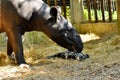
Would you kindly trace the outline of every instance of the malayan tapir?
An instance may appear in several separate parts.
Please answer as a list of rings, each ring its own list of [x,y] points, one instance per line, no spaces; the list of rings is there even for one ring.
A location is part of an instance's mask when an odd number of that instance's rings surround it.
[[[22,39],[21,37],[25,32],[34,31],[40,31],[44,32],[47,36],[59,45],[69,50],[70,51],[74,51],[80,53],[83,49],[83,43],[77,31],[75,30],[70,22],[62,16],[56,7],[50,7],[45,3],[41,0],[1,0],[0,5],[0,32],[6,32],[7,36],[8,36],[7,47],[7,55],[9,56],[13,55],[12,54],[13,51],[15,53],[15,57],[16,61],[19,65],[26,64],[24,65],[28,64],[25,62],[23,51]]]

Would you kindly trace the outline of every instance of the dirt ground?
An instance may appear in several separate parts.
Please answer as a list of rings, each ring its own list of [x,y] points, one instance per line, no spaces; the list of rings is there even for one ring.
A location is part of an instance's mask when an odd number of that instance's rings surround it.
[[[29,49],[25,49],[24,51],[27,62],[30,63],[30,68],[29,70],[21,69],[14,63],[13,62],[9,62],[6,56],[5,54],[4,56],[5,51],[1,51],[0,54],[1,54],[0,59],[1,62],[0,63],[2,64],[2,62],[7,62],[7,64],[4,63],[3,65],[0,66],[0,80],[120,80],[120,35],[118,34],[109,34],[98,36],[94,34],[83,34],[85,35],[81,35],[82,39],[84,42],[84,48],[83,52],[89,54],[90,56],[91,57],[87,59],[82,61],[73,60],[57,59],[59,58],[53,59],[46,59],[46,56],[57,53],[58,52],[66,50],[64,49],[59,47],[55,44],[51,46],[48,47],[44,46],[43,48],[39,46],[37,45],[32,45],[33,47],[28,50]],[[40,50],[45,49],[44,52]],[[49,52],[49,51],[53,51],[54,52]],[[41,49],[39,49],[40,47]]]

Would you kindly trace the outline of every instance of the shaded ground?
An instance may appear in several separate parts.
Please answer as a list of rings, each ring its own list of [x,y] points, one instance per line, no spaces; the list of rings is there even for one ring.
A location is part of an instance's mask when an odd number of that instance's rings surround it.
[[[111,34],[103,35],[100,37],[93,34],[84,34],[86,35],[81,35],[83,40],[85,43],[84,49],[83,52],[89,54],[90,56],[91,57],[87,59],[79,62],[80,61],[74,60],[66,60],[55,58],[57,59],[49,59],[51,60],[46,59],[46,56],[60,52],[66,50],[58,46],[52,42],[48,40],[48,43],[45,43],[41,46],[37,44],[29,45],[32,47],[28,48],[25,48],[24,53],[25,51],[25,55],[27,62],[31,64],[31,70],[23,70],[21,69],[16,65],[12,62],[9,61],[6,56],[4,50],[4,48],[2,52],[0,52],[1,56],[0,57],[1,68],[0,66],[0,79],[7,80],[120,80],[120,35],[116,34]],[[4,63],[2,62],[6,62],[6,64]]]

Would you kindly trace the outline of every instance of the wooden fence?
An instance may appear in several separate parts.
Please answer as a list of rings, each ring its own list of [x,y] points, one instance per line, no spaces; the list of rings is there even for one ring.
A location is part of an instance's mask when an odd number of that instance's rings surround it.
[[[114,18],[113,19],[112,13],[113,15],[115,11],[116,13],[116,0],[82,0],[83,12],[85,17],[87,15],[87,20],[86,18],[83,20],[90,22],[102,22],[100,21],[105,22],[109,22],[107,21],[112,22],[113,21],[118,17]],[[70,0],[44,0],[48,5],[53,6],[61,6],[62,8],[63,14],[65,18],[67,17],[66,12],[66,6],[70,6]],[[85,12],[87,9],[87,13],[86,15]]]
[[[91,17],[92,13],[91,15],[92,11],[94,14],[94,19],[95,17],[94,22],[100,22],[100,21],[104,22],[109,21],[110,22],[114,21],[112,15],[116,10],[116,0],[83,0],[83,5],[85,10],[86,8],[88,12],[88,20],[89,22],[93,22],[92,18]],[[98,15],[102,15],[101,16],[101,19],[99,19]],[[105,14],[108,14],[106,17]],[[99,11],[99,14],[98,13]]]

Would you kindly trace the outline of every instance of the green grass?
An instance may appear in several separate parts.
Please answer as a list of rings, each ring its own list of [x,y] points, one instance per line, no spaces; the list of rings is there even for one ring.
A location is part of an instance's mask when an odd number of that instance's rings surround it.
[[[5,33],[0,33],[0,47],[4,45],[5,41]]]

